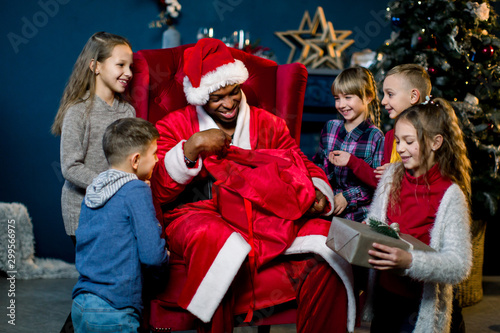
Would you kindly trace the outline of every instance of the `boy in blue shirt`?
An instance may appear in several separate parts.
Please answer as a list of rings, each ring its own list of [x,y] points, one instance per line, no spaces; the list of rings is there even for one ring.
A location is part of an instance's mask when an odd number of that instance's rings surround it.
[[[76,332],[108,332],[113,331],[136,332],[140,326],[140,318],[143,307],[142,300],[142,266],[160,266],[168,261],[168,253],[165,247],[165,241],[161,237],[161,228],[157,219],[148,182],[154,166],[158,160],[156,155],[158,132],[152,124],[140,118],[123,118],[114,122],[106,129],[103,139],[103,150],[111,168],[97,176],[87,190],[82,206],[78,228],[76,232],[76,267],[80,274],[78,281],[73,290],[72,320]]]

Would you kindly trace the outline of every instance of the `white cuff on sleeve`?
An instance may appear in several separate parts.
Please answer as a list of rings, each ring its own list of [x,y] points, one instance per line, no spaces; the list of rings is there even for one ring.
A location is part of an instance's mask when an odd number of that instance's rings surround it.
[[[166,170],[172,179],[178,183],[184,185],[189,183],[194,177],[198,175],[202,167],[202,160],[199,156],[198,166],[195,168],[188,168],[185,162],[184,157],[183,145],[186,140],[182,140],[175,146],[171,150],[166,153],[164,160]]]

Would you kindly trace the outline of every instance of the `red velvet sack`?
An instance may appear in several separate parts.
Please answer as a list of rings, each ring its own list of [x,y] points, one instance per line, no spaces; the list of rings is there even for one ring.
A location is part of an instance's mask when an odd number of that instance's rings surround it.
[[[300,225],[296,223],[310,207],[315,199],[315,190],[310,177],[301,157],[293,150],[246,150],[231,146],[225,159],[218,159],[213,156],[205,159],[204,164],[206,168],[216,180],[213,189],[213,199],[218,211],[224,219],[250,242],[254,251],[257,268],[268,262],[284,252],[294,240]]]

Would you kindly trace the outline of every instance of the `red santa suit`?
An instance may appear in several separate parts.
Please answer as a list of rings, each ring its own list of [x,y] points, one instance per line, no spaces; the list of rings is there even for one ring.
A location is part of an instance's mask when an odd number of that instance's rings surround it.
[[[176,202],[187,188],[212,177],[208,170],[204,160],[200,156],[194,168],[188,168],[184,159],[183,145],[192,135],[200,131],[219,128],[201,106],[189,105],[185,108],[171,113],[156,123],[160,136],[158,143],[158,161],[151,181],[154,198],[163,215],[166,237],[170,251],[184,258],[187,268],[187,279],[178,303],[204,322],[209,323],[231,285],[237,293],[234,314],[276,305],[296,298],[299,304],[297,329],[311,332],[315,329],[311,319],[318,311],[324,310],[323,320],[328,321],[336,313],[345,315],[341,308],[347,309],[347,329],[353,332],[355,319],[355,300],[352,288],[352,273],[349,265],[325,245],[330,222],[322,219],[303,219],[291,220],[290,216],[282,217],[271,214],[286,228],[274,228],[256,231],[261,235],[257,247],[255,231],[249,236],[250,229],[239,229],[229,223],[213,198],[205,198],[198,189],[192,192],[202,200],[177,206]],[[333,211],[333,193],[324,172],[307,159],[290,135],[284,120],[262,109],[249,106],[243,93],[232,145],[247,150],[271,150],[289,151],[300,159],[300,163],[312,185],[326,196],[329,202],[327,215]],[[279,256],[305,253],[317,254],[322,257],[328,265],[316,270],[317,280],[325,280],[316,285],[302,281],[299,289],[293,286],[290,271],[300,272],[304,270],[304,262],[280,260],[276,265],[272,260]],[[277,280],[282,285],[278,296],[252,294],[251,288],[259,290],[259,285],[276,284]],[[298,197],[281,196],[283,201],[303,199],[311,200],[311,192],[307,189]],[[259,219],[259,201],[253,201],[250,220]],[[255,261],[248,275],[237,273],[247,268],[248,261]],[[282,243],[265,245],[277,238],[281,239]],[[309,268],[308,274],[301,274],[303,281],[307,275],[314,275]],[[326,306],[321,302],[330,302],[329,308],[317,309]],[[268,199],[262,199],[260,205],[265,205]],[[334,297],[338,297],[341,303],[336,303]],[[270,187],[274,181],[269,180]]]

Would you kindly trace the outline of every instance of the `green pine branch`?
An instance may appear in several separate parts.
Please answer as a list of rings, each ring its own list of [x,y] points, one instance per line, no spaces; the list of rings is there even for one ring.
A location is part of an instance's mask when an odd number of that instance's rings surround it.
[[[387,224],[372,217],[370,217],[368,223],[371,229],[381,234],[397,239],[399,239],[399,237],[398,233]]]

